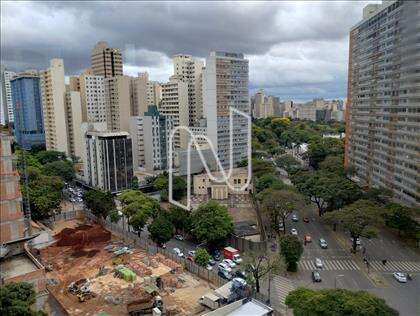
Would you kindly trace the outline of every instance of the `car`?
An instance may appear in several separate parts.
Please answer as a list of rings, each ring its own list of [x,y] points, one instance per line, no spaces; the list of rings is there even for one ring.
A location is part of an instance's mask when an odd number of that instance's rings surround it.
[[[228,266],[232,268],[236,267],[236,263],[229,259],[226,259],[222,260],[222,263],[224,263],[228,265]]]
[[[245,271],[237,270],[234,275],[236,277],[243,278],[241,279],[246,279],[247,275]]]
[[[313,282],[320,282],[322,281],[319,271],[315,270],[316,271],[312,271],[312,278]]]
[[[188,250],[188,255],[194,257],[195,255],[195,251],[194,250],[190,250],[189,252]]]
[[[361,241],[360,238],[357,237],[356,240],[356,246],[360,246],[361,245]],[[351,236],[350,240],[353,245],[353,239]]]
[[[232,275],[231,273],[227,271],[220,270],[219,269],[218,274],[221,278],[227,279],[225,280],[230,280],[232,279]]]
[[[216,261],[212,259],[210,259],[208,263],[209,265],[214,266],[216,263]]]
[[[327,249],[328,247],[328,245],[325,239],[321,238],[319,240],[319,244],[322,249]]]
[[[406,283],[407,281],[407,275],[408,274],[399,272],[395,272],[394,271],[393,276],[398,282],[402,283]]]
[[[291,229],[291,234],[294,235],[298,235],[298,233],[296,229],[294,228]]]
[[[239,254],[235,254],[233,257],[233,262],[238,265],[240,265],[241,264],[243,260]]]
[[[221,255],[220,251],[216,250],[213,254],[213,259],[216,261],[220,261],[221,259]]]
[[[323,263],[321,259],[320,258],[316,258],[315,261],[315,267],[321,269],[323,268]]]
[[[181,235],[178,234],[173,237],[176,239],[182,241],[184,240],[184,237]]]
[[[308,217],[304,217],[303,220],[303,222],[308,223],[309,223],[309,218]]]
[[[285,229],[283,222],[280,222],[279,225],[279,229],[280,231],[284,231]]]
[[[213,266],[209,264],[207,264],[206,269],[210,271],[213,270]]]
[[[295,214],[293,214],[292,217],[292,221],[294,222],[298,222],[298,216]]]
[[[178,248],[173,248],[173,252],[178,256],[181,257],[185,256],[184,255],[180,249]]]
[[[218,269],[219,271],[223,270],[224,271],[231,272],[232,270],[232,268],[227,264],[223,262],[221,262],[220,264],[219,262]]]
[[[304,236],[304,241],[307,243],[311,242],[311,236],[308,234]]]
[[[236,288],[245,287],[247,286],[247,282],[242,278],[236,277],[234,279],[233,277],[232,283],[235,287]]]

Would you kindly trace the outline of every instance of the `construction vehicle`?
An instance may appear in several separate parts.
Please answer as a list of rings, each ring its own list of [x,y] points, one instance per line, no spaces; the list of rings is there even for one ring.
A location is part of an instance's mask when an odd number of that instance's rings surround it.
[[[90,289],[90,280],[85,278],[83,278],[76,281],[70,283],[68,287],[68,291],[72,294],[77,296],[80,302],[84,302],[89,299],[95,297],[95,295]]]
[[[127,311],[130,316],[147,315],[151,315],[153,312],[153,308],[157,308],[162,311],[163,307],[163,303],[162,299],[159,295],[155,296],[147,295],[147,297],[133,301],[127,304]]]

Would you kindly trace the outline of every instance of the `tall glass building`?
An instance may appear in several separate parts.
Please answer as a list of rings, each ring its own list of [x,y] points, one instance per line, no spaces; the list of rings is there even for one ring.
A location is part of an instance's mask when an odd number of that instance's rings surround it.
[[[45,145],[45,136],[44,132],[40,84],[40,78],[34,73],[28,72],[26,73],[21,73],[14,77],[11,81],[12,100],[14,115],[14,130],[16,142],[23,147],[28,149],[36,145]]]

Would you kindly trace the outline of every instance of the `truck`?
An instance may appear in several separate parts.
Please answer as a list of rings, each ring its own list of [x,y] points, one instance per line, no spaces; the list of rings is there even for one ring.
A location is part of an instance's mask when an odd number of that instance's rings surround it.
[[[237,264],[240,264],[242,261],[242,259],[240,255],[238,250],[232,247],[228,246],[229,247],[225,247],[223,251],[224,258],[229,259],[233,261]]]
[[[206,294],[199,299],[199,303],[205,306],[206,306],[212,310],[214,310],[220,307],[221,303],[221,298],[211,292],[210,292]]]
[[[163,302],[161,297],[159,296],[154,296],[148,295],[140,299],[132,301],[127,304],[127,311],[130,316],[148,315],[152,314],[154,308],[157,308],[162,311],[163,309]]]

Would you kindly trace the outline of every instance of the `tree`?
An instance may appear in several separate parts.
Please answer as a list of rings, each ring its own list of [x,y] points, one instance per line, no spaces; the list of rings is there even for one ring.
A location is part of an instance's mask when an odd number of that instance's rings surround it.
[[[66,157],[65,153],[57,151],[50,150],[48,151],[41,151],[35,154],[35,157],[42,165],[56,161],[64,160]]]
[[[301,164],[297,159],[290,155],[286,154],[285,154],[276,159],[276,164],[281,168],[285,169],[289,174],[293,174],[302,169],[302,165]]]
[[[277,274],[281,272],[284,268],[284,263],[281,259],[279,255],[269,254],[262,250],[247,252],[244,262],[245,270],[250,272],[251,276],[248,280],[249,282],[254,284],[256,292],[259,293],[260,291],[260,282],[265,278],[270,276],[270,273]]]
[[[167,217],[163,214],[160,214],[155,218],[149,226],[148,229],[149,230],[151,239],[155,242],[160,246],[165,243],[169,241],[172,237],[174,232],[174,227]]]
[[[286,190],[279,190],[267,189],[264,193],[264,197],[262,203],[262,209],[269,219],[272,225],[272,229],[280,236],[280,223],[282,223],[284,228],[283,234],[287,233],[286,232],[286,219],[296,210],[301,208],[303,204],[303,198],[298,194],[292,191]]]
[[[132,189],[138,189],[139,187],[139,182],[137,177],[135,176],[133,176],[132,181]]]
[[[120,215],[119,211],[115,210],[112,210],[109,215],[110,219],[112,223],[116,223],[121,219],[121,215]]]
[[[192,224],[192,220],[191,213],[185,209],[174,206],[173,205],[170,209],[169,216],[170,220],[174,226],[177,231],[183,231],[183,232],[192,230],[191,229]]]
[[[397,230],[399,235],[402,236],[415,239],[420,231],[420,225],[416,218],[416,213],[420,213],[419,210],[416,211],[415,209],[406,207],[396,203],[389,203],[386,207],[385,221],[387,226]]]
[[[268,188],[279,189],[285,189],[289,187],[281,181],[276,175],[270,174],[266,174],[256,179],[255,184],[255,189],[256,193],[262,192],[264,190]]]
[[[280,240],[280,253],[283,257],[287,265],[287,270],[293,272],[297,271],[297,264],[303,252],[303,246],[301,241],[296,236],[292,235],[285,235]]]
[[[115,209],[115,203],[113,195],[109,192],[105,192],[97,190],[91,190],[84,193],[83,199],[87,208],[88,208],[97,216],[101,216],[105,219],[109,214],[109,213]]]
[[[43,166],[44,172],[44,174],[49,175],[61,177],[63,180],[68,182],[72,181],[75,177],[75,171],[72,162],[67,160],[57,160],[59,161],[55,161],[47,163]]]
[[[25,282],[19,282],[17,283],[9,283],[0,287],[0,311],[1,315],[8,316],[22,315],[35,316],[45,315],[45,313],[31,310],[31,306],[35,303],[36,298],[36,294],[32,284]]]
[[[253,158],[255,159],[252,159],[252,166],[253,176],[257,178],[263,175],[268,174],[275,174],[275,169],[273,163],[272,163],[269,161],[268,161],[257,159]]]
[[[173,176],[173,186],[172,184],[173,199],[178,200],[182,199],[186,194],[187,188],[187,184],[185,180],[181,177],[177,176]],[[161,197],[164,201],[168,200],[169,180],[168,175],[169,174],[165,173],[161,175],[160,175],[154,180],[153,184],[156,189],[160,191],[161,191]]]
[[[319,169],[328,172],[345,177],[344,161],[344,157],[341,155],[328,155],[323,161],[319,163]]]
[[[388,188],[379,187],[377,188],[373,187],[369,189],[363,194],[363,199],[370,200],[378,204],[379,205],[384,205],[388,203],[391,199],[393,194],[391,190],[387,189]]]
[[[203,267],[206,267],[211,257],[207,250],[203,248],[198,248],[195,253],[194,260],[194,262]]]
[[[320,161],[321,162],[329,155],[342,155],[344,152],[344,145],[342,140],[331,138],[318,138],[318,139],[311,141],[309,144],[307,155],[309,159],[309,165],[314,168],[318,169]]]
[[[322,289],[318,290],[303,288],[298,288],[288,294],[285,302],[287,306],[293,309],[294,315],[299,316],[313,315],[314,316],[330,316],[341,315],[364,316],[374,316],[378,315],[385,316],[394,316],[399,315],[397,311],[388,306],[384,300],[373,295],[365,291],[352,291],[344,289]]]
[[[376,226],[383,223],[383,212],[374,202],[367,200],[359,200],[341,209],[325,214],[323,220],[327,223],[337,224],[337,223],[350,233],[353,240],[352,248],[355,253],[357,246],[357,238],[362,237],[366,237],[368,238],[375,237],[377,233],[375,227]]]
[[[192,215],[192,228],[191,233],[199,242],[206,242],[211,245],[219,244],[227,238],[233,231],[233,220],[226,207],[221,205],[215,201],[209,201],[208,203],[200,205],[197,210],[194,211]]]

